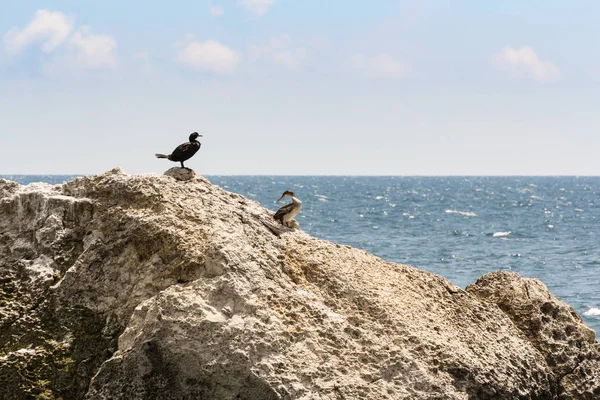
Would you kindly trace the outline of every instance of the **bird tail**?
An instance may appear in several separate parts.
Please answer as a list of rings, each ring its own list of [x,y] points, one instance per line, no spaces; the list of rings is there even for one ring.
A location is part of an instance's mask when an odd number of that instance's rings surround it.
[[[154,155],[158,158],[168,158],[169,156],[164,154],[160,154],[158,153]]]

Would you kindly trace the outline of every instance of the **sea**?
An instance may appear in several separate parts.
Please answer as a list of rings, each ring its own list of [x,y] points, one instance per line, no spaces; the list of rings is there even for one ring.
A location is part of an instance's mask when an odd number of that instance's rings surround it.
[[[463,289],[485,273],[496,270],[505,270],[541,280],[556,295],[571,305],[591,328],[600,334],[600,177],[412,177],[390,176],[372,177],[334,176],[206,176],[212,183],[257,201],[273,211],[287,202],[275,203],[285,190],[293,190],[304,206],[297,218],[302,230],[316,237],[366,250],[385,260],[414,266],[444,276]],[[0,177],[24,184],[32,182],[62,183],[77,176],[5,176]]]

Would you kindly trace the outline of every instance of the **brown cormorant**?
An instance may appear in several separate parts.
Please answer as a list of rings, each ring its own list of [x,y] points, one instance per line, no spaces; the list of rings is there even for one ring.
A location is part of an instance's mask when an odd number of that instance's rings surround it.
[[[201,143],[196,140],[197,138],[203,136],[194,131],[189,137],[189,141],[178,146],[172,153],[168,155],[162,154],[154,154],[158,158],[166,158],[172,161],[177,162],[181,162],[181,168],[190,169],[184,166],[183,162],[191,158],[201,147]]]
[[[289,224],[300,211],[302,206],[301,202],[295,195],[292,191],[286,190],[277,202],[278,202],[287,197],[291,197],[292,203],[286,205],[280,208],[275,214],[273,218],[279,221],[282,225],[290,227],[290,224]]]

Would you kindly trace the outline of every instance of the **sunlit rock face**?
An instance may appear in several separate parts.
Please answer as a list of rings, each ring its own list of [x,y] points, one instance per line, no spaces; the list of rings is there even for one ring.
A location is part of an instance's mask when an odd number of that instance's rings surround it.
[[[193,171],[193,170],[185,168],[175,167],[173,167],[166,171],[165,171],[164,175],[169,176],[177,180],[182,181],[188,181],[192,179],[198,175]]]
[[[195,173],[178,169],[164,175],[128,175],[120,169],[54,186],[39,184],[24,186],[0,180],[0,385],[4,398],[129,399],[599,399],[598,342],[570,307],[550,294],[541,282],[504,274],[487,274],[465,292],[437,275],[408,266],[385,262],[361,250],[317,239],[297,230],[282,226],[272,219],[272,212],[239,195],[227,192]]]
[[[551,294],[544,284],[535,279],[522,278],[517,274],[504,271],[496,271],[484,275],[475,284],[468,287],[467,292],[496,305],[510,317],[513,322],[543,356],[551,372],[561,398],[576,399],[600,399],[600,346],[595,338],[595,332],[584,324],[580,316],[568,305]]]

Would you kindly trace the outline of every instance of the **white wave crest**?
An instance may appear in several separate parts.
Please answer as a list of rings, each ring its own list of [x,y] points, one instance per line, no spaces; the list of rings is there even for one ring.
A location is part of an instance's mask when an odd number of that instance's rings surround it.
[[[510,231],[506,231],[508,232],[497,232],[493,233],[492,237],[504,237],[509,235],[513,232]]]
[[[600,316],[600,308],[595,308],[593,307],[583,313],[583,315],[588,316]]]
[[[450,214],[457,214],[465,216],[469,216],[473,217],[478,215],[477,214],[473,212],[464,211],[454,210],[445,210],[445,213]]]

